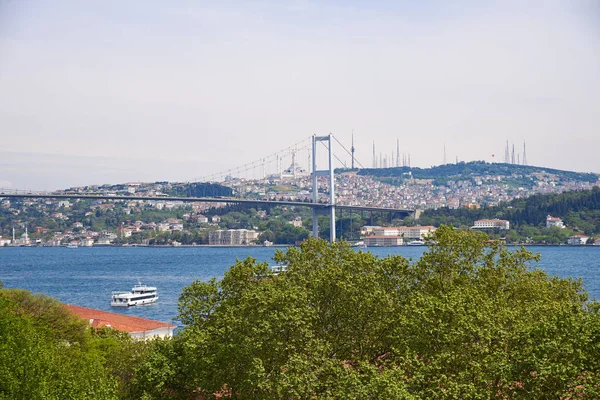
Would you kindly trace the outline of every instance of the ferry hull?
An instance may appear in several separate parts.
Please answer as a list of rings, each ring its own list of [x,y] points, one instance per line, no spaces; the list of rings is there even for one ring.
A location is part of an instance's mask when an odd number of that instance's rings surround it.
[[[150,299],[136,300],[132,300],[128,302],[119,302],[111,301],[111,306],[114,307],[128,307],[133,306],[150,304],[155,302],[158,300],[158,296],[155,297]]]

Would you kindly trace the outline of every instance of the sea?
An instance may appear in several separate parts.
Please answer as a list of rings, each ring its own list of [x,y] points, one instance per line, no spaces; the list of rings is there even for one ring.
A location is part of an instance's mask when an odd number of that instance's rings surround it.
[[[72,249],[61,247],[0,247],[0,279],[6,288],[19,288],[53,297],[65,303],[146,318],[174,324],[181,328],[180,322],[176,320],[178,300],[183,288],[196,280],[207,281],[212,278],[222,278],[226,270],[238,260],[250,257],[276,265],[272,259],[278,247],[83,247]],[[600,246],[591,247],[557,246],[532,246],[527,249],[541,255],[541,260],[531,265],[544,270],[551,275],[566,278],[581,278],[584,286],[591,298],[600,299]],[[159,299],[155,304],[126,308],[114,308],[110,306],[111,291],[128,291],[137,282],[158,287]],[[414,260],[418,259],[427,248],[423,246],[403,246],[399,247],[379,247],[364,249],[380,257],[398,254]]]

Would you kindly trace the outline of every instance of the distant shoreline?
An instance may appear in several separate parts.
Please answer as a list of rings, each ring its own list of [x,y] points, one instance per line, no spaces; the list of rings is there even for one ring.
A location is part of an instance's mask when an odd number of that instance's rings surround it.
[[[289,244],[275,244],[270,246],[254,245],[210,245],[206,244],[192,245],[146,245],[142,244],[120,245],[115,245],[111,244],[109,245],[80,246],[77,248],[99,248],[118,247],[133,248],[137,247],[148,248],[196,248],[200,247],[205,248],[270,248],[268,247],[278,248],[297,247],[297,245]],[[557,247],[580,248],[600,248],[600,245],[589,244],[583,245],[553,244],[505,244],[506,247]],[[67,248],[67,246],[45,246],[41,245],[17,246],[0,246],[0,248],[13,248],[17,247],[21,248],[28,247],[37,248],[41,247],[48,248]],[[427,245],[417,246],[401,245],[399,246],[373,246],[360,249],[362,250],[366,249],[385,248],[391,248],[422,247],[426,249]]]

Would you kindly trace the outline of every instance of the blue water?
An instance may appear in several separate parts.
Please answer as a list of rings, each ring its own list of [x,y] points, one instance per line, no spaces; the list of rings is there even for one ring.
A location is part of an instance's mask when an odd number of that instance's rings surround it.
[[[243,259],[250,256],[273,265],[274,247],[219,248],[207,247],[170,248],[122,247],[98,247],[71,249],[34,247],[30,248],[5,248],[0,248],[0,279],[6,288],[20,288],[54,297],[65,303],[142,317],[172,323],[177,314],[177,304],[182,288],[197,280],[205,281],[213,277],[221,278],[226,270],[235,263],[236,258]],[[600,247],[529,247],[531,251],[541,253],[541,261],[536,265],[551,274],[565,277],[582,278],[584,286],[592,298],[600,298]],[[113,308],[109,305],[111,292],[117,290],[129,290],[137,281],[158,287],[160,298],[156,304],[127,308]],[[381,257],[391,254],[400,254],[408,258],[418,259],[426,247],[380,247],[368,249]]]

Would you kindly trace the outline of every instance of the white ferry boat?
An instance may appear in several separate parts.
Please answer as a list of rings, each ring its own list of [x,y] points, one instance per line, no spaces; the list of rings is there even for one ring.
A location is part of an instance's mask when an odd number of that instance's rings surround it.
[[[126,307],[153,303],[158,300],[157,288],[155,287],[143,285],[141,283],[134,285],[130,292],[122,291],[113,291],[112,293],[111,306],[116,307]]]
[[[407,243],[408,246],[421,246],[425,245],[425,242],[421,240],[414,240]]]

